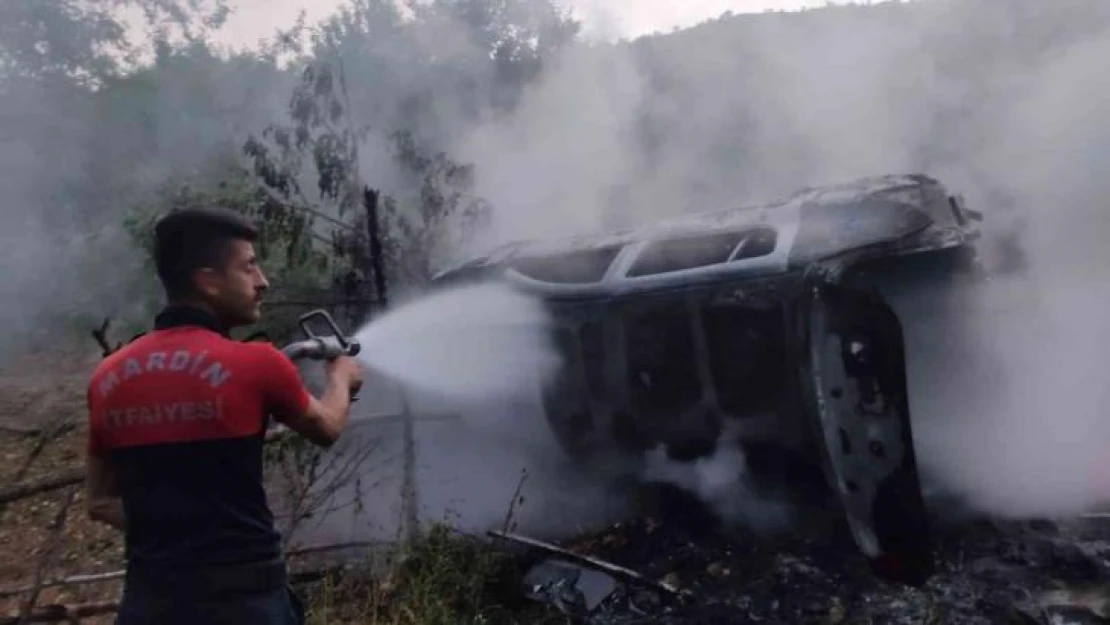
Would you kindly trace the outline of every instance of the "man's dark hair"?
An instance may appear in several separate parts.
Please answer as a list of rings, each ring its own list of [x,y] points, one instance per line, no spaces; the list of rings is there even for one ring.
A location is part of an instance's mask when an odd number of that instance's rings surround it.
[[[169,300],[177,300],[192,294],[194,286],[191,279],[194,271],[204,268],[225,268],[230,243],[235,240],[257,241],[259,231],[248,219],[237,213],[225,209],[199,208],[173,211],[163,217],[156,223],[154,231],[154,256],[157,272]]]

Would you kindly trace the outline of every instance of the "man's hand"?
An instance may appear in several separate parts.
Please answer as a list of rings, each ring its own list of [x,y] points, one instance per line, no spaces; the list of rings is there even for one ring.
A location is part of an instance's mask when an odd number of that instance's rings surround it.
[[[352,397],[357,394],[363,383],[362,369],[357,360],[351,357],[346,356],[342,356],[328,363],[327,368],[327,374],[330,382],[338,385],[344,388],[348,388]]]
[[[108,460],[95,454],[88,454],[86,460],[86,505],[89,516],[93,520],[105,523],[121,531],[125,530],[126,523],[121,499],[118,475]]]
[[[318,445],[329,447],[337,441],[348,420],[351,398],[362,385],[361,368],[355,359],[348,357],[340,357],[327,363],[327,385],[319,399],[308,395],[308,405],[304,409],[275,411],[277,420]],[[302,388],[298,372],[286,358],[278,353],[276,362],[282,364],[266,379],[272,388]]]

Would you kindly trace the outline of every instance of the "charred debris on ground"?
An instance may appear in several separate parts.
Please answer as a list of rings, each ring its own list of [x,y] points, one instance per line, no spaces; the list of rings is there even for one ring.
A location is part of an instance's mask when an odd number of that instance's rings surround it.
[[[820,531],[774,537],[758,536],[723,525],[688,495],[660,486],[665,492],[641,518],[555,545],[500,531],[484,537],[464,536],[444,526],[433,526],[391,559],[387,574],[371,579],[358,572],[315,585],[311,591],[314,622],[485,623],[579,623],[600,625],[642,623],[1102,623],[1110,616],[1110,544],[1103,539],[1108,529],[1106,520],[1088,519],[1065,523],[971,521],[937,530],[938,573],[919,589],[887,583],[875,576],[853,545],[846,528],[833,524]]]

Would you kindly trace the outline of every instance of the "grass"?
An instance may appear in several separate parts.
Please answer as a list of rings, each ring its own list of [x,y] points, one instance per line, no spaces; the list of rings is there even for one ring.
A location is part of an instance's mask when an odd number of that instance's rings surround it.
[[[369,561],[364,569],[339,580],[327,580],[313,587],[306,597],[309,625],[464,625],[565,624],[566,619],[554,611],[530,601],[523,595],[521,581],[525,570],[519,558],[482,540],[461,534],[443,524],[432,526],[407,545],[398,548],[386,558],[386,567],[374,567]]]

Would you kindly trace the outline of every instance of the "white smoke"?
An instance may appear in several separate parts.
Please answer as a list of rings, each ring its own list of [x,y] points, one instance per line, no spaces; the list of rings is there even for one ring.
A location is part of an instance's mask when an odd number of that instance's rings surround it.
[[[832,8],[796,14],[741,16],[714,21],[671,36],[646,38],[627,45],[573,48],[554,63],[514,116],[473,129],[460,144],[460,153],[477,163],[482,191],[501,211],[489,240],[553,236],[627,225],[684,212],[717,209],[786,193],[796,188],[874,174],[920,171],[938,176],[985,215],[983,250],[988,267],[1000,269],[1015,244],[1031,265],[1027,274],[997,276],[967,300],[949,328],[907,328],[954,342],[936,361],[944,369],[929,371],[925,349],[909,353],[915,399],[914,416],[921,464],[930,481],[966,498],[980,510],[1003,515],[1074,514],[1110,497],[1107,463],[1099,459],[1106,428],[1107,294],[1110,178],[1105,170],[1110,162],[1110,79],[1097,68],[1107,56],[1110,21],[1106,4],[1087,2],[928,0],[916,3]]]

